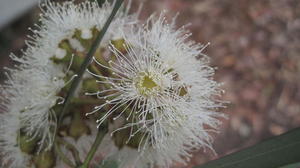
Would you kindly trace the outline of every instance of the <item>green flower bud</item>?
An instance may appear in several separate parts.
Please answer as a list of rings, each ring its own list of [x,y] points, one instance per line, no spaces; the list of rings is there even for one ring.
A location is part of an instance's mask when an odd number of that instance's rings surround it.
[[[112,40],[111,42],[117,50],[123,53],[127,52],[126,51],[126,49],[124,45],[125,44],[125,40],[123,39],[120,39],[116,40]]]
[[[116,146],[120,149],[124,147],[125,145],[135,149],[137,149],[142,139],[143,135],[143,133],[139,132],[134,135],[135,136],[130,137],[130,140],[128,141],[130,135],[131,129],[132,128],[127,128],[122,130],[121,130],[114,133],[113,135],[113,139]],[[137,131],[134,128],[133,132]]]
[[[34,160],[34,164],[36,168],[54,168],[56,163],[56,158],[53,152],[51,151],[46,151],[39,154],[40,155],[35,156],[33,160]]]
[[[59,43],[58,47],[60,50],[64,50],[66,54],[62,57],[61,54],[59,57],[55,56],[52,57],[51,60],[58,64],[65,64],[67,67],[71,62],[71,70],[78,71],[80,67],[84,60],[84,53],[78,52],[76,52],[76,50],[72,48],[70,43],[68,39],[64,39]],[[72,59],[72,63],[71,61]]]
[[[29,154],[33,154],[35,151],[37,144],[38,140],[37,138],[33,138],[33,139],[26,135],[19,135],[17,141],[19,142],[19,146],[22,152]]]
[[[86,50],[87,52],[90,49],[97,35],[100,31],[95,27],[94,27],[89,30],[84,30],[76,29],[72,37],[73,38],[79,41],[80,43]],[[89,38],[85,37],[84,37],[86,33],[86,31],[89,31],[91,35]]]

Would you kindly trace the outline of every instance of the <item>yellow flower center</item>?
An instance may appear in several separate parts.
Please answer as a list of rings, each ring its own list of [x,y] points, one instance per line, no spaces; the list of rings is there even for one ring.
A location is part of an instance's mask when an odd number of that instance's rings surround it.
[[[136,85],[137,89],[139,92],[141,94],[145,96],[151,96],[155,94],[159,91],[159,86],[156,81],[159,79],[154,75],[150,73],[141,73],[141,74],[138,78],[137,76]]]
[[[153,79],[148,76],[144,76],[143,80],[142,81],[142,87],[143,87],[147,89],[151,89],[157,86],[157,85],[153,80]]]

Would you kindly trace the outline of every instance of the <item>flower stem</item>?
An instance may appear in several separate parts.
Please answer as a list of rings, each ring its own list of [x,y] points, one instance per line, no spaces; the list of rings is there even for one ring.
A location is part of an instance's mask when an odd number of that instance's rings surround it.
[[[81,166],[78,167],[80,168],[89,168],[90,163],[94,156],[99,146],[100,145],[103,138],[107,132],[107,130],[105,129],[100,130],[102,131],[98,130],[97,136],[90,150],[87,155],[86,159],[85,160]]]
[[[76,77],[72,83],[69,91],[64,102],[62,111],[61,112],[58,117],[58,124],[57,122],[58,128],[61,123],[63,119],[65,113],[69,110],[71,102],[71,100],[75,93],[86,70],[90,64],[96,51],[112,21],[117,12],[121,6],[124,0],[116,0],[114,7],[110,15],[105,24],[102,28],[100,32],[97,36],[90,49],[78,72]],[[98,131],[98,133],[94,143],[91,148],[85,160],[81,166],[78,167],[83,168],[88,168],[90,163],[94,156],[103,138],[107,131]],[[66,164],[72,168],[75,168],[76,164],[75,166],[63,153],[59,147],[59,146],[56,142],[55,144],[55,148],[56,152],[59,156]],[[78,157],[76,151],[75,154],[75,159],[78,160]],[[59,139],[57,135],[55,135],[55,139]]]
[[[69,104],[70,106],[71,99],[74,95],[75,91],[76,91],[84,73],[88,67],[91,62],[94,55],[107,30],[114,17],[121,6],[124,0],[116,0],[114,7],[110,15],[105,24],[96,38],[91,47],[88,53],[77,74],[77,76],[72,83],[69,91],[65,101],[63,107],[62,111],[59,116],[58,125],[61,123],[65,112],[69,109]]]

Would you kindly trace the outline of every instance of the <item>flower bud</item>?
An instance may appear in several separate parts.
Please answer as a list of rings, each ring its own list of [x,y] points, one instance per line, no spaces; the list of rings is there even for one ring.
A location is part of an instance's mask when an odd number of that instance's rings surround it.
[[[113,139],[115,143],[116,146],[120,149],[122,149],[125,145],[135,149],[137,149],[141,143],[142,137],[143,137],[143,133],[139,132],[132,136],[130,128],[125,128],[127,129],[123,129],[114,133]],[[134,133],[136,131],[135,129]]]
[[[125,45],[125,40],[123,39],[118,39],[116,40],[112,40],[111,42],[117,50],[121,52],[121,53],[125,53],[126,51],[126,49],[124,45]]]
[[[76,29],[73,36],[71,37],[74,39],[79,41],[80,43],[86,50],[87,52],[91,47],[93,42],[100,31],[95,27],[94,27],[90,29],[86,29],[82,30]]]
[[[34,164],[36,168],[51,168],[55,167],[56,159],[54,153],[51,151],[45,151],[34,157]]]
[[[62,50],[65,51],[65,55],[55,55],[55,56],[51,58],[55,63],[60,64],[65,64],[67,67],[71,62],[71,70],[75,71],[75,72],[79,70],[81,65],[83,62],[84,58],[84,54],[80,52],[77,52],[75,53],[76,50],[74,49],[73,48],[71,44],[70,45],[70,40],[66,39],[65,39],[61,41],[58,46],[58,50]],[[61,51],[60,53],[62,53]]]
[[[38,139],[36,138],[30,138],[29,136],[25,135],[19,135],[18,138],[19,145],[22,152],[29,154],[33,154],[35,150],[35,148],[37,144]]]

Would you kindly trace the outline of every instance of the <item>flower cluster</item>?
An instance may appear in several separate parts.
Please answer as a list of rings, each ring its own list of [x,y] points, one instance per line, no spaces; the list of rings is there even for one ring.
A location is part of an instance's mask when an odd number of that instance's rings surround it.
[[[105,2],[101,7],[95,2],[84,2],[77,5],[73,2],[55,3],[47,1],[40,6],[43,12],[40,19],[40,23],[27,45],[27,49],[21,58],[12,55],[12,59],[16,61],[18,65],[7,70],[7,81],[1,86],[0,125],[0,148],[3,155],[3,166],[14,168],[25,167],[60,167],[64,164],[56,154],[55,144],[66,146],[62,151],[70,158],[73,153],[66,150],[71,146],[76,147],[80,155],[78,160],[83,160],[91,147],[96,134],[102,130],[108,130],[106,135],[97,153],[100,158],[112,157],[118,160],[120,167],[169,167],[175,162],[186,163],[191,156],[191,152],[203,148],[208,148],[213,150],[211,146],[212,140],[209,132],[216,131],[220,124],[219,117],[225,117],[220,113],[216,112],[217,108],[222,107],[222,103],[214,98],[222,93],[219,88],[220,84],[213,80],[214,70],[209,64],[209,58],[201,52],[207,45],[201,45],[188,39],[192,35],[183,27],[176,30],[175,17],[169,24],[163,13],[159,16],[151,15],[144,25],[137,20],[138,13],[129,14],[129,6],[118,12],[111,25],[104,37],[103,41],[96,51],[92,62],[84,75],[80,86],[71,102],[71,109],[63,116],[61,125],[57,125],[57,119],[61,114],[62,105],[68,92],[69,87],[92,45],[97,35],[101,30],[114,5]]]
[[[54,134],[58,132],[56,127],[57,113],[60,111],[55,107],[63,103],[67,91],[64,90],[76,75],[75,72],[79,67],[94,38],[96,33],[100,31],[114,6],[106,1],[101,8],[96,2],[84,2],[76,5],[74,2],[54,3],[46,0],[41,6],[42,13],[40,19],[40,24],[26,43],[28,45],[21,58],[11,54],[11,58],[18,64],[16,66],[7,70],[7,81],[1,87],[1,109],[0,146],[3,157],[2,165],[7,167],[18,168],[35,166],[39,167],[34,155],[41,154],[47,151],[52,151]],[[111,41],[119,39],[120,30],[126,29],[124,27],[136,23],[136,14],[128,15],[128,8],[127,11],[118,13],[114,20],[110,31],[106,34],[104,42],[99,48],[100,50]],[[52,165],[56,164],[53,161]]]

